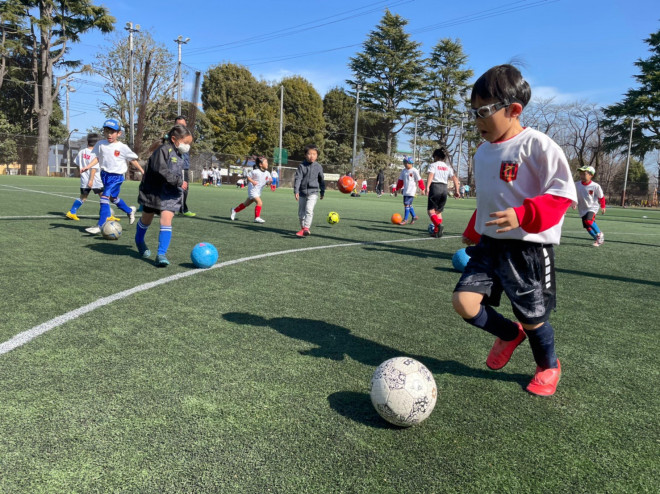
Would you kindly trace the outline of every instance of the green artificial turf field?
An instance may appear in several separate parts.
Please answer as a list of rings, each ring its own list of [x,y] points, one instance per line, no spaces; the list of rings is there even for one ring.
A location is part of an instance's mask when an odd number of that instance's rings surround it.
[[[523,343],[503,371],[491,371],[484,365],[493,337],[467,325],[451,308],[451,292],[460,275],[451,268],[451,256],[461,247],[460,236],[475,206],[474,199],[448,201],[444,238],[428,239],[425,196],[414,200],[420,222],[400,227],[388,222],[392,212],[404,212],[400,197],[348,197],[331,190],[318,204],[310,238],[297,239],[297,205],[290,189],[264,190],[263,225],[253,223],[253,205],[230,221],[229,209],[246,199],[245,189],[192,187],[188,201],[197,218],[175,217],[168,269],[160,269],[138,256],[133,241],[135,229],[122,214],[123,236],[115,243],[83,232],[99,215],[95,195],[79,211],[80,223],[63,217],[78,194],[79,179],[0,176],[0,374],[0,492],[117,492],[496,493],[657,492],[659,477],[658,321],[660,314],[660,211],[610,207],[597,221],[605,234],[605,245],[594,249],[575,211],[568,212],[561,245],[555,249],[559,307],[552,317],[563,374],[556,396],[544,400],[523,391],[536,368],[528,345]],[[377,415],[367,394],[371,375],[380,362],[397,355],[413,356],[433,371],[439,394],[435,410],[423,424],[407,429],[390,426]],[[200,241],[212,242],[220,251],[219,265],[209,270],[195,270],[190,261],[190,249]],[[123,185],[122,196],[130,205],[136,202],[137,182]],[[147,234],[147,245],[156,253],[157,219]],[[324,221],[329,211],[337,211],[342,219],[333,227]],[[500,310],[511,317],[508,304]]]

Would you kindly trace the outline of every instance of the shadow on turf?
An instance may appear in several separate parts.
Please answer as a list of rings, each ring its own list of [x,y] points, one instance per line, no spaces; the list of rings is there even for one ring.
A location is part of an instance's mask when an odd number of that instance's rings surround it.
[[[346,328],[319,320],[285,317],[266,318],[248,313],[230,312],[222,315],[225,320],[238,325],[249,325],[259,327],[269,327],[285,336],[314,344],[317,348],[299,351],[300,355],[340,361],[347,357],[375,368],[384,361],[394,357],[405,355],[422,362],[434,374],[449,374],[466,377],[482,379],[515,382],[523,389],[530,379],[528,374],[513,374],[473,368],[453,360],[442,360],[422,355],[408,355],[394,348],[353,335]],[[365,409],[372,409],[371,404],[362,406],[354,413],[346,412],[346,416],[363,423]],[[335,396],[335,403],[339,412],[343,414],[347,407],[343,407],[343,395]]]

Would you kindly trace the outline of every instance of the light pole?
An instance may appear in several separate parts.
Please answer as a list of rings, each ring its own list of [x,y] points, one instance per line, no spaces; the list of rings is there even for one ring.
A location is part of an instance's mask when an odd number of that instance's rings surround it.
[[[67,170],[67,177],[70,173],[71,154],[70,149],[70,136],[73,131],[70,131],[70,123],[69,104],[69,96],[70,92],[75,92],[75,88],[71,87],[70,84],[71,79],[67,77],[65,86],[66,92],[66,127],[69,132],[69,136],[67,138],[66,156]]]
[[[177,39],[173,40],[178,44],[178,58],[177,81],[178,79],[177,88],[177,115],[181,115],[181,65],[182,53],[181,44],[187,44],[190,40],[190,38],[185,38],[185,41],[181,35],[179,35]]]
[[[134,148],[134,100],[135,102],[134,93],[134,67],[133,56],[134,52],[133,43],[133,33],[140,31],[140,25],[136,24],[134,27],[132,22],[127,22],[125,28],[129,33],[129,54],[130,76],[129,75],[130,83],[129,113],[129,125],[130,133],[129,131],[130,147]]]
[[[66,176],[69,177],[70,175],[71,152],[70,145],[70,138],[73,132],[78,132],[78,129],[74,129],[69,132],[69,133],[67,137],[67,169]],[[68,126],[68,114],[67,116],[67,128]],[[67,105],[67,109],[68,111],[68,107]]]
[[[463,134],[464,116],[465,115],[461,114],[461,124],[459,140],[459,149],[457,161],[457,170],[456,174],[459,181],[460,183],[460,161],[462,154],[462,146]]]
[[[624,185],[622,193],[622,201],[621,206],[625,208],[625,199],[626,195],[627,179],[629,168],[631,149],[632,138],[633,130],[633,125],[636,117],[632,117],[630,124],[630,132],[628,149],[626,165],[624,180]]]
[[[362,87],[361,83],[358,82],[356,85],[356,106],[355,111],[354,134],[353,144],[352,167],[351,176],[355,181],[355,171],[357,151],[357,139],[358,127],[359,105],[359,99],[360,91]]]

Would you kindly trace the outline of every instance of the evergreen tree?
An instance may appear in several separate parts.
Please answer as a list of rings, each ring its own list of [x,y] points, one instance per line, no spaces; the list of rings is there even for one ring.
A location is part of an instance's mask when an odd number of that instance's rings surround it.
[[[351,164],[352,156],[352,148],[354,129],[355,107],[355,100],[341,88],[332,88],[325,96],[323,100],[323,114],[325,122],[324,149],[324,164],[339,166],[342,173],[346,171],[346,166]]]
[[[410,112],[404,105],[414,99],[422,86],[423,63],[419,43],[410,40],[410,36],[403,29],[409,23],[398,15],[393,15],[387,10],[380,23],[363,44],[363,51],[350,59],[349,66],[354,75],[354,81],[347,81],[354,88],[358,82],[363,86],[360,95],[365,107],[381,114],[386,128],[386,153],[391,156],[395,137],[405,126],[410,118]]]
[[[640,87],[628,90],[623,101],[610,106],[604,109],[605,118],[602,123],[606,134],[604,141],[605,149],[609,151],[627,148],[630,134],[631,119],[634,118],[631,154],[642,159],[646,153],[660,147],[660,29],[644,41],[650,46],[651,56],[645,60],[639,59],[634,63],[641,71],[635,77]]]
[[[247,67],[229,63],[209,68],[202,83],[201,98],[206,118],[202,139],[210,144],[214,152],[240,155],[269,153],[277,143],[279,123],[279,104],[275,90],[265,82],[256,80]]]
[[[281,84],[284,88],[284,114],[283,147],[288,150],[288,156],[293,159],[300,160],[304,159],[304,146],[308,144],[315,144],[319,149],[319,155],[323,152],[324,143],[325,123],[323,116],[323,102],[319,94],[307,80],[300,76],[292,76],[282,80]]]
[[[473,71],[464,67],[468,58],[464,53],[460,40],[453,40],[446,38],[440,40],[433,49],[427,61],[426,68],[423,79],[424,83],[423,91],[416,101],[416,109],[419,115],[417,133],[434,141],[438,146],[442,145],[448,148],[455,148],[458,152],[458,141],[460,137],[460,123],[462,116],[465,112],[465,99],[469,89],[468,81],[473,75]]]

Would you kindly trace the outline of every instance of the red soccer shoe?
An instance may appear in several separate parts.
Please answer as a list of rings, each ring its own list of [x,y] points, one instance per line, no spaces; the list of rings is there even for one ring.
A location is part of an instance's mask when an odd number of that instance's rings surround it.
[[[497,370],[502,369],[509,361],[515,349],[526,339],[526,335],[520,323],[516,323],[518,327],[518,335],[513,341],[505,341],[500,338],[497,338],[486,360],[486,364],[490,369]]]
[[[557,368],[546,369],[544,370],[537,366],[535,376],[527,387],[526,390],[531,393],[538,396],[552,396],[555,392],[561,376],[561,368],[559,360],[557,360]]]

